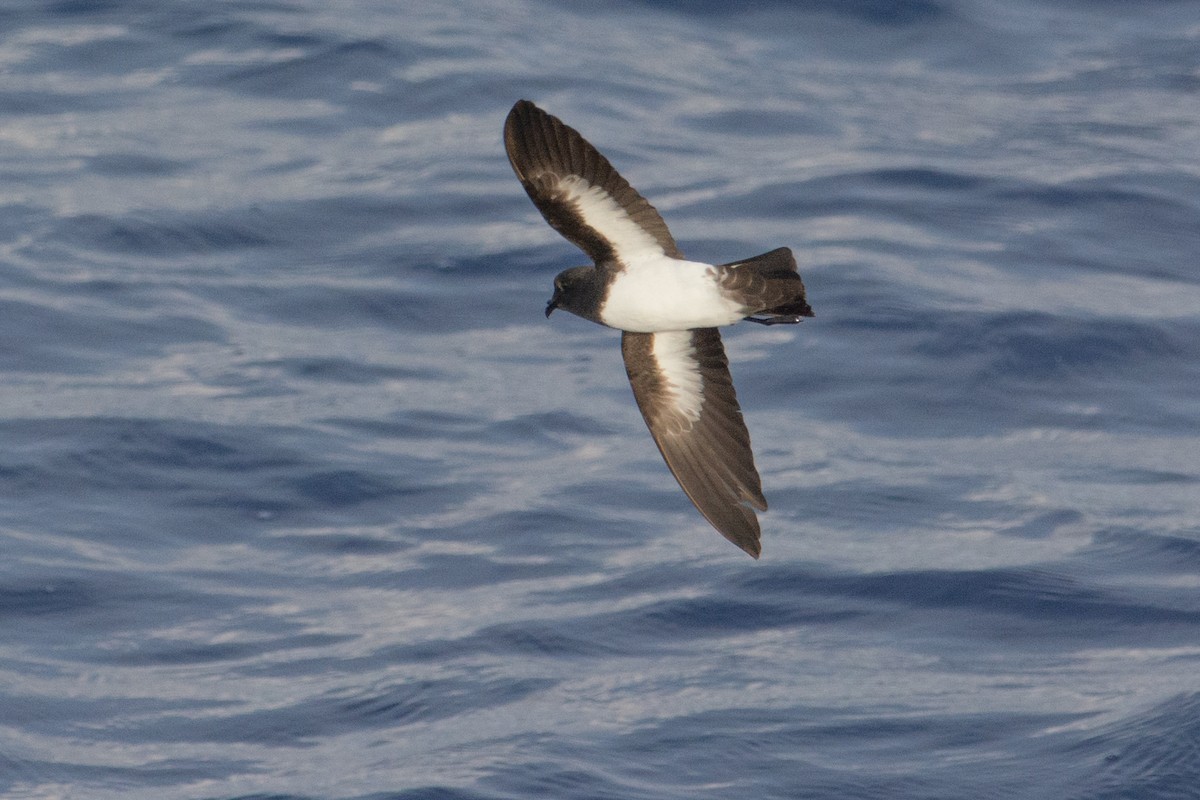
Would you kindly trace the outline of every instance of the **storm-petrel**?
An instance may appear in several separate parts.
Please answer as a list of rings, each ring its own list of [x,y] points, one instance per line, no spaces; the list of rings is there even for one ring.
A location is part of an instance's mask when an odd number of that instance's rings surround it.
[[[504,127],[505,147],[515,173],[547,223],[591,257],[595,265],[566,269],[555,278],[553,295],[546,308],[547,318],[556,307],[622,331],[622,354],[634,396],[660,452],[685,493],[717,531],[756,559],[761,552],[760,529],[754,509],[767,509],[744,421],[737,401],[718,327],[746,319],[764,324],[795,323],[812,314],[791,250],[784,248],[721,266],[685,260],[661,216],[578,132],[524,99],[513,106]]]

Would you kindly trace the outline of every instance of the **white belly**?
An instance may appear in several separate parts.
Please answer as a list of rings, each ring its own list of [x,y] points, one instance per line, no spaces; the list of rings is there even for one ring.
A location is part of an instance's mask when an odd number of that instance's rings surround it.
[[[619,274],[609,289],[607,298],[600,312],[600,318],[605,324],[617,329],[634,332],[675,331],[729,325],[743,318],[746,314],[739,304],[724,297],[715,279],[715,270],[711,265],[669,258],[665,255],[632,264]]]

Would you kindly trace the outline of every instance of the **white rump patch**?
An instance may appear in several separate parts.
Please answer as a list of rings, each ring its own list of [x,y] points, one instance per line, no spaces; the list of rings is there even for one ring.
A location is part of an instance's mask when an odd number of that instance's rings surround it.
[[[591,185],[578,175],[568,175],[558,179],[557,188],[572,202],[585,223],[610,242],[620,261],[627,264],[632,260],[663,253],[662,247],[653,236],[632,220],[623,208],[602,188]]]
[[[676,407],[690,422],[698,422],[703,406],[703,380],[689,331],[661,332],[654,334],[652,344],[653,355]]]

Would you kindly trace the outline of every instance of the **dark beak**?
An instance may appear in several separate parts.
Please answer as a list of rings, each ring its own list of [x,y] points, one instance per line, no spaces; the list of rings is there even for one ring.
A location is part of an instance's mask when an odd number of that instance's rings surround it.
[[[547,304],[545,311],[545,315],[548,319],[552,313],[558,306],[556,302],[556,298],[552,298]]]

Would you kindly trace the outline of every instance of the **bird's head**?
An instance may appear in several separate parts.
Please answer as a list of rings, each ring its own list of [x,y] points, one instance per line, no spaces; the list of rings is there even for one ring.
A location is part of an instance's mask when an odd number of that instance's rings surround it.
[[[554,292],[546,307],[546,316],[549,317],[554,310],[560,308],[588,320],[597,321],[602,297],[600,274],[594,267],[582,266],[568,269],[560,273],[554,280]]]

